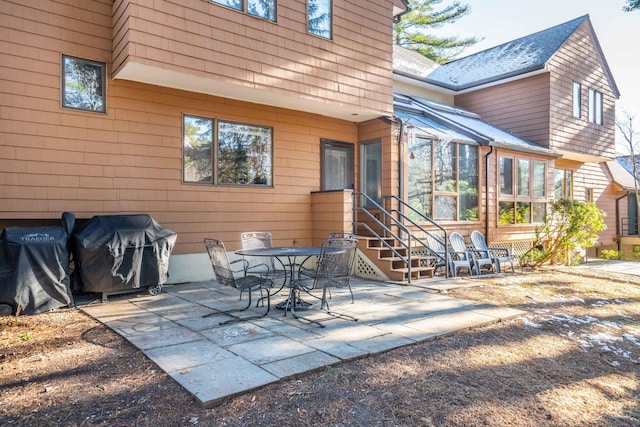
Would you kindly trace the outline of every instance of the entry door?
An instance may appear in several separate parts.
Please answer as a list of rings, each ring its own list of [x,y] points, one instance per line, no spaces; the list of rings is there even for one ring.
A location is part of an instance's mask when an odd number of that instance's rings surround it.
[[[322,172],[321,177],[321,189],[325,191],[347,189],[354,189],[354,171],[353,167],[354,161],[354,151],[353,144],[339,142],[327,140],[321,140],[321,168]]]
[[[382,204],[382,151],[381,149],[382,145],[380,140],[377,140],[361,144],[361,176],[363,192],[368,196],[379,204]],[[369,206],[373,207],[369,200],[362,200],[363,206]]]

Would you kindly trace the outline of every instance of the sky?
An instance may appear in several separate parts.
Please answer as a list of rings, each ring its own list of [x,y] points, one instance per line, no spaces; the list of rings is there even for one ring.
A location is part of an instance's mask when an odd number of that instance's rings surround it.
[[[462,57],[548,28],[588,14],[608,64],[621,95],[616,106],[618,112],[623,109],[635,115],[640,124],[640,10],[629,12],[622,12],[625,0],[461,0],[461,3],[471,5],[471,12],[454,23],[445,25],[440,29],[443,35],[456,35],[464,38],[473,36],[484,39],[472,47],[466,49],[457,57]],[[445,0],[442,5],[450,4],[450,0]]]

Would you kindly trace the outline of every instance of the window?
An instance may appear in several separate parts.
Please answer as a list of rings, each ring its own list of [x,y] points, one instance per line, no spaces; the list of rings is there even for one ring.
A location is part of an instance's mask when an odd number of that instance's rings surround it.
[[[545,188],[546,178],[546,162],[524,158],[500,157],[499,162],[499,181],[500,185],[499,202],[499,224],[526,224],[543,222],[546,211],[546,192]]]
[[[329,39],[332,39],[332,0],[308,0],[307,5],[307,31],[312,34]]]
[[[321,190],[326,191],[342,189],[354,189],[354,172],[353,168],[354,158],[354,149],[353,144],[343,143],[326,140],[321,140]]]
[[[574,81],[573,86],[573,116],[577,118],[581,118],[581,84]]]
[[[189,183],[213,184],[224,185],[232,184],[243,185],[255,185],[272,186],[272,153],[273,129],[269,127],[223,121],[206,118],[184,115],[183,120],[183,181]],[[214,166],[214,152],[216,161]]]
[[[573,199],[573,171],[571,170],[556,169],[554,176],[554,195],[555,199]]]
[[[88,111],[106,113],[105,93],[106,83],[106,67],[105,63],[96,62],[64,55],[62,57],[62,82],[61,86],[62,90],[62,107],[67,108]]]
[[[585,188],[585,202],[590,202],[590,203],[594,202],[594,189],[592,188]]]
[[[588,117],[590,122],[602,125],[603,123],[603,104],[602,93],[593,89],[589,89],[589,108]]]
[[[215,3],[248,13],[250,15],[274,21],[276,20],[276,0],[209,0]]]
[[[419,212],[436,220],[449,220],[478,221],[478,147],[446,141],[436,141],[418,136],[413,138],[409,146],[408,175],[408,203]],[[412,217],[415,221],[421,219]]]

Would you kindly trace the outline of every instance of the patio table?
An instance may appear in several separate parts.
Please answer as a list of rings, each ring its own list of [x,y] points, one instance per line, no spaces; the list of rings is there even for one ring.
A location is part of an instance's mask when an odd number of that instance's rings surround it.
[[[322,247],[302,247],[292,246],[290,247],[274,247],[260,248],[242,249],[235,251],[236,254],[244,256],[269,256],[274,257],[284,265],[289,265],[289,271],[285,281],[285,285],[289,287],[289,293],[287,299],[276,305],[276,308],[284,310],[286,317],[286,312],[290,311],[293,317],[297,319],[301,319],[318,325],[325,328],[320,322],[297,315],[295,310],[306,310],[310,308],[312,304],[301,299],[300,294],[300,289],[296,284],[296,271],[308,258],[321,255]],[[304,257],[304,260],[300,263],[296,263],[296,259]],[[285,258],[287,263],[283,262]]]

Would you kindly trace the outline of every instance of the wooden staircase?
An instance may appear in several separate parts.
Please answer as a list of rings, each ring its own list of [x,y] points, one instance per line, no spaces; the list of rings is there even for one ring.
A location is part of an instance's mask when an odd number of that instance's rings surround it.
[[[417,254],[412,252],[411,259],[411,270],[409,274],[409,269],[403,259],[399,257],[390,249],[377,237],[357,236],[359,243],[358,247],[362,253],[384,273],[390,280],[407,283],[416,280],[431,278],[434,276],[434,268],[431,264],[435,257],[431,256]],[[383,240],[403,257],[407,257],[407,248],[401,245],[393,238],[384,238]]]

